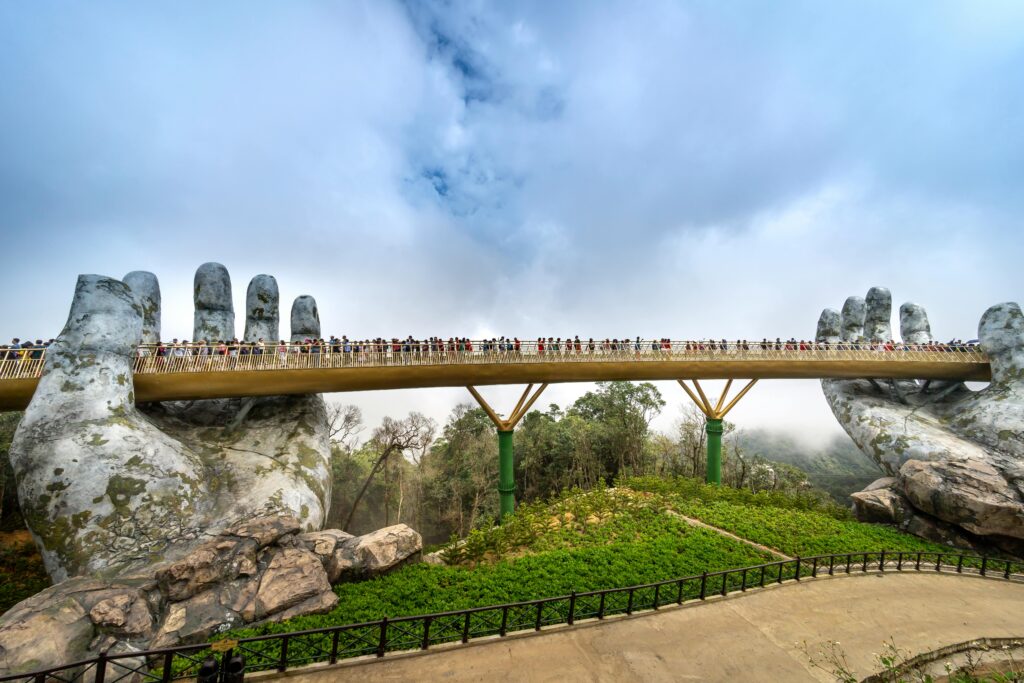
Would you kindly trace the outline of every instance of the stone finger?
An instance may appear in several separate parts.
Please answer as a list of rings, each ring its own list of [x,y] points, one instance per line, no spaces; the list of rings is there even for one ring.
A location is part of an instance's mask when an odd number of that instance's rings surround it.
[[[279,339],[279,292],[276,280],[273,276],[262,274],[254,277],[250,282],[247,290],[246,303],[246,322],[244,340],[248,342],[254,342],[261,339],[269,343],[276,343]]]
[[[193,341],[205,340],[213,344],[220,340],[229,341],[234,337],[234,314],[229,273],[223,265],[211,262],[201,265],[196,272],[194,282],[194,297],[195,307]]]
[[[1024,316],[1019,305],[1013,302],[1007,302],[992,306],[984,313],[979,323],[978,336],[982,348],[989,357],[992,370],[992,380],[994,384],[1003,384],[1024,379]]]
[[[161,297],[158,279],[153,273],[145,271],[132,271],[124,276],[123,282],[128,285],[142,312],[142,329],[141,344],[154,345],[160,341],[161,325]]]
[[[291,311],[291,341],[296,342],[308,339],[319,339],[321,335],[320,322],[316,301],[311,295],[301,295],[294,300]]]
[[[816,338],[818,342],[836,343],[842,340],[842,319],[840,313],[836,310],[827,308],[823,310],[819,319],[817,327]]]
[[[907,302],[900,306],[900,328],[902,340],[909,344],[928,344],[932,340],[929,320],[925,309],[918,304]]]
[[[844,303],[841,314],[841,323],[842,337],[844,341],[856,341],[864,336],[864,327],[866,308],[865,301],[862,297],[851,296]]]
[[[883,287],[872,287],[868,292],[865,300],[866,308],[864,326],[864,336],[868,339],[874,341],[887,341],[892,339],[891,319],[892,311],[892,302],[890,290]]]

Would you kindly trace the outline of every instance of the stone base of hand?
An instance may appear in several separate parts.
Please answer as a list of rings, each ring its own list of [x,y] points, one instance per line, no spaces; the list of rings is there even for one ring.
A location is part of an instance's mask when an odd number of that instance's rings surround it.
[[[84,577],[70,578],[16,605],[0,619],[0,675],[18,673],[88,658],[102,651],[121,653],[203,642],[227,629],[331,611],[338,599],[330,584],[372,577],[419,560],[423,541],[418,533],[402,523],[358,537],[336,529],[303,533],[298,519],[288,516],[271,516],[238,523],[202,544],[180,559],[107,580]]]
[[[984,536],[973,534],[958,525],[942,520],[919,509],[903,492],[901,479],[897,477],[884,477],[874,482],[861,491],[851,494],[854,515],[860,521],[893,525],[910,534],[955,548],[983,553],[1002,552],[1024,558],[1024,541],[1012,537],[990,535]],[[970,519],[971,512],[963,509],[959,514],[961,519]],[[976,493],[970,500],[978,501],[981,496]],[[941,498],[942,491],[933,491]],[[911,468],[916,464],[911,461]]]

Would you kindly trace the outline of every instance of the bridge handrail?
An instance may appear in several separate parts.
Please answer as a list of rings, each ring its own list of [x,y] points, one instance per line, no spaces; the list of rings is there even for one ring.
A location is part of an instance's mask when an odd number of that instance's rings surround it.
[[[777,361],[807,360],[836,361],[870,361],[885,360],[970,363],[988,363],[987,357],[979,347],[972,345],[930,345],[850,343],[770,342],[764,345],[760,342],[671,341],[652,349],[652,340],[641,340],[638,350],[636,342],[620,342],[619,348],[608,348],[601,343],[589,350],[585,341],[578,347],[553,349],[546,344],[542,349],[535,341],[521,342],[517,349],[510,343],[471,341],[468,346],[451,348],[447,343],[436,345],[399,342],[316,346],[304,343],[268,344],[261,348],[253,345],[197,346],[139,345],[134,363],[135,374],[318,369],[349,367],[385,367],[415,365],[496,364],[582,362],[722,361],[737,360]],[[29,379],[41,376],[46,349],[24,349],[22,357],[0,360],[0,379]]]
[[[221,672],[239,664],[236,656],[243,656],[240,674],[273,669],[282,672],[292,667],[368,655],[383,657],[386,652],[425,650],[434,644],[455,643],[560,625],[572,626],[578,621],[659,609],[671,605],[687,606],[732,593],[743,593],[775,584],[841,574],[894,571],[942,572],[1024,582],[1024,564],[1015,561],[963,553],[882,550],[831,554],[783,560],[620,588],[604,589],[533,600],[422,615],[409,616],[242,639],[117,654],[101,653],[98,657],[31,672],[1,676],[0,682],[44,683],[50,678],[64,681],[85,680],[87,672],[97,681],[133,680],[163,682],[197,677],[201,667],[214,663]]]

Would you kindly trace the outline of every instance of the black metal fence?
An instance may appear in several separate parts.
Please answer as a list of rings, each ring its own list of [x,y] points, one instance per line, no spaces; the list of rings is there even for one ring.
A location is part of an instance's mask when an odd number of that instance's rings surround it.
[[[799,581],[824,575],[895,571],[949,572],[1009,580],[1024,579],[1024,563],[958,553],[877,551],[814,556],[713,572],[635,586],[576,593],[550,598],[424,615],[404,617],[311,630],[132,653],[112,654],[28,673],[0,677],[0,682],[23,681],[27,683],[68,682],[163,682],[195,678],[205,683],[242,681],[245,673],[272,670],[281,671],[314,663],[334,663],[342,659],[370,655],[382,657],[388,652],[426,649],[436,645],[454,643],[565,624],[570,626],[580,621],[692,603],[788,581]]]

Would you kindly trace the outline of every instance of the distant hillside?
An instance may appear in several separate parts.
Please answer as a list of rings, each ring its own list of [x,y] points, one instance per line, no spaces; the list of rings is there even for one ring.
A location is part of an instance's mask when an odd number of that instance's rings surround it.
[[[745,454],[795,466],[807,473],[809,481],[816,487],[828,492],[836,501],[844,505],[850,504],[849,494],[861,490],[868,484],[884,475],[880,468],[862,453],[846,435],[837,435],[821,447],[811,447],[794,438],[789,433],[764,429],[742,430],[735,435]]]

